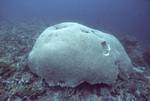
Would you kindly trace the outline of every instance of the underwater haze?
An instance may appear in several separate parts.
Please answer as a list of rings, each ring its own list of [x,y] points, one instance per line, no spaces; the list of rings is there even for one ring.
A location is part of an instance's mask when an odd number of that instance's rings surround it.
[[[53,24],[60,23],[65,21],[69,22],[72,21],[80,23],[96,29],[102,30],[102,31],[114,34],[121,35],[127,34],[132,36],[136,36],[139,40],[149,42],[150,36],[150,0],[1,0],[0,3],[0,12],[1,16],[28,16],[44,17],[49,19]]]
[[[150,101],[150,0],[0,0],[0,101]],[[98,32],[100,31],[105,33]]]

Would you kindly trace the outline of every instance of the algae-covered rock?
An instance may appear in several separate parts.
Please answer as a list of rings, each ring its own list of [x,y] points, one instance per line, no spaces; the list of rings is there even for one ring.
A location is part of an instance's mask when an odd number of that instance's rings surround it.
[[[40,35],[35,44],[30,54],[29,53],[28,61],[29,67],[32,72],[45,79],[49,86],[54,86],[59,85],[63,87],[67,86],[72,87],[74,87],[85,81],[91,84],[102,83],[110,84],[112,83],[117,79],[118,75],[119,75],[124,78],[128,78],[130,73],[132,69],[132,65],[130,60],[122,45],[120,43],[115,37],[109,34],[93,29],[77,23],[69,22],[65,22],[67,23],[63,23],[56,25],[52,26],[48,28]]]

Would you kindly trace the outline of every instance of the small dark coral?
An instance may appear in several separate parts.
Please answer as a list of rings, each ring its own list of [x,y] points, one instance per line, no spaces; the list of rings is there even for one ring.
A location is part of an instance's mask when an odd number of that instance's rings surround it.
[[[126,37],[125,35],[123,39],[122,42],[123,40],[123,45],[127,53],[131,53],[131,52],[135,47],[136,46],[138,41],[137,40],[136,38],[128,35],[126,35]]]
[[[144,52],[143,53],[143,57],[146,63],[150,66],[150,49],[149,49]]]
[[[125,43],[131,46],[135,46],[137,43],[137,39],[134,37],[128,36],[128,35],[124,37],[124,39]]]

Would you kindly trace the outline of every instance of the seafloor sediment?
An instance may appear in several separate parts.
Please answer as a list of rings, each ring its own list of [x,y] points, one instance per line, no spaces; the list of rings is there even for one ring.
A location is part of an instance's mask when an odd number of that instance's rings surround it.
[[[74,88],[70,88],[68,87],[62,88],[58,86],[53,87],[49,87],[47,83],[39,78],[29,70],[27,63],[27,59],[28,55],[32,48],[37,38],[43,30],[52,25],[56,23],[51,22],[44,19],[36,19],[38,18],[30,19],[18,19],[0,18],[0,101],[150,101],[150,46],[145,44],[141,44],[136,38],[132,36],[132,37],[128,35],[119,37],[118,38],[123,45],[132,61],[133,65],[133,69],[134,71],[129,79],[125,80],[119,77],[117,81],[113,85],[99,84],[91,85],[85,82]]]

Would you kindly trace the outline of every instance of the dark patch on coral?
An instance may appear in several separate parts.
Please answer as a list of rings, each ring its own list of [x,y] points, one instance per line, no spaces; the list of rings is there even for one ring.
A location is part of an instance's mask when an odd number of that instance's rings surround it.
[[[83,29],[81,31],[85,33],[89,33],[87,30]]]

